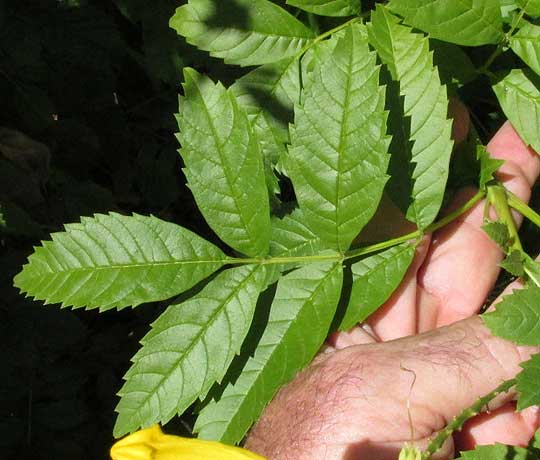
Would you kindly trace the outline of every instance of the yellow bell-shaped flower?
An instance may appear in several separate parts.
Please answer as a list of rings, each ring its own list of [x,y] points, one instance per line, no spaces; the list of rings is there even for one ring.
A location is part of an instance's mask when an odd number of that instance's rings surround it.
[[[113,445],[110,453],[112,460],[264,460],[264,458],[247,450],[213,441],[209,441],[164,434],[158,424],[149,428],[138,431],[120,440]]]

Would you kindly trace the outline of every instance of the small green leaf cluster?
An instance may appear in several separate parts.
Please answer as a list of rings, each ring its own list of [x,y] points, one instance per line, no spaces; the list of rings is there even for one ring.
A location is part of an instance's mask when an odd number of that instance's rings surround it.
[[[540,98],[533,73],[538,65],[532,1],[503,17],[498,0],[397,0],[365,10],[358,0],[289,0],[285,3],[266,0],[191,0],[177,9],[169,24],[189,43],[228,64],[250,68],[228,88],[191,68],[185,68],[177,118],[185,178],[200,212],[226,250],[184,228],[151,216],[110,214],[81,219],[36,248],[14,284],[33,298],[74,308],[121,309],[159,300],[174,299],[143,339],[119,395],[116,437],[157,422],[166,423],[198,401],[196,429],[200,437],[238,444],[278,389],[311,361],[332,329],[347,329],[364,320],[388,299],[401,281],[413,259],[416,245],[423,234],[445,225],[487,195],[499,218],[485,228],[509,255],[504,265],[514,274],[523,273],[534,280],[537,265],[522,251],[509,208],[513,207],[533,220],[534,212],[506,193],[493,177],[500,163],[489,158],[482,147],[478,147],[480,192],[462,208],[436,222],[444,200],[453,146],[451,121],[448,117],[448,81],[454,90],[468,78],[491,74],[490,65],[507,45],[530,66],[530,70],[515,69],[493,86],[506,114],[528,145],[540,149]],[[539,346],[537,326],[540,315],[533,307],[540,294],[533,287],[507,298],[485,321],[499,335],[516,334]],[[367,246],[358,246],[358,237],[376,214],[384,195],[389,198],[418,229],[414,232]],[[540,402],[531,383],[540,366],[534,357],[518,379],[521,407]],[[496,45],[494,53],[484,67],[476,69],[460,46]],[[434,64],[434,49],[451,54],[463,67],[444,71]],[[286,194],[289,182],[295,194]]]

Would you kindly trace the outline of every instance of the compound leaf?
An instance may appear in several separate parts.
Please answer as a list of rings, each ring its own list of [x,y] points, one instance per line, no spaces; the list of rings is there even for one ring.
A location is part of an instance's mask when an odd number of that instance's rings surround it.
[[[220,84],[216,84],[192,69],[185,69],[185,96],[180,99],[180,112],[178,118],[180,129],[179,139],[182,145],[181,154],[185,164],[185,174],[198,206],[210,226],[222,240],[235,249],[250,256],[264,255],[268,252],[270,232],[270,215],[268,193],[264,178],[264,169],[257,139],[251,128],[246,113],[237,103],[233,95]]]
[[[113,308],[122,308],[170,298],[188,289],[207,277],[226,263],[227,259],[221,250],[195,234],[179,226],[156,218],[137,215],[127,216],[112,213],[108,215],[96,215],[92,218],[81,218],[81,224],[67,224],[64,232],[52,234],[52,241],[44,242],[29,258],[29,262],[15,278],[15,286],[36,299],[52,303],[62,302],[62,306],[98,308],[102,311]]]
[[[379,71],[374,53],[369,51],[364,26],[352,25],[347,28],[343,38],[333,40],[334,47],[324,46],[316,50],[311,72],[306,78],[302,104],[295,105],[295,124],[291,128],[291,145],[286,167],[293,183],[299,205],[303,212],[306,223],[330,248],[345,251],[362,228],[373,217],[388,177],[386,173],[389,157],[387,153],[389,139],[386,135],[386,114],[384,110],[385,91],[378,83]]]
[[[432,37],[460,45],[473,46],[498,43],[503,38],[503,25],[499,1],[486,0],[391,0],[388,6],[392,11],[404,17],[406,23],[413,27],[417,28],[429,33]]]
[[[190,0],[188,4],[179,7],[171,19],[170,26],[187,39],[188,42],[216,57],[223,58],[227,63],[245,66],[266,64],[297,55],[314,36],[311,30],[281,7],[267,0]]]
[[[117,437],[141,427],[147,427],[158,422],[165,423],[178,413],[182,412],[199,397],[205,394],[214,383],[222,379],[233,358],[238,352],[251,324],[257,299],[264,286],[264,270],[261,266],[248,265],[223,271],[198,294],[185,302],[170,306],[152,326],[152,330],[141,341],[142,347],[133,358],[133,364],[124,377],[126,381],[119,393],[121,399],[116,409],[119,413],[114,432]]]
[[[495,93],[505,114],[522,139],[536,151],[540,152],[540,92],[533,80],[537,79],[531,74],[526,74],[522,69],[514,69],[505,77],[493,87]]]
[[[357,15],[360,11],[361,7],[360,0],[287,0],[287,4],[291,5],[310,12],[323,16],[348,16]]]
[[[534,457],[529,456],[532,454],[527,449],[520,447],[498,444],[493,445],[477,446],[475,450],[462,452],[462,454],[458,460],[506,460],[510,459],[515,460],[527,460]]]
[[[540,354],[535,354],[527,361],[519,365],[524,369],[517,377],[517,383],[516,387],[518,391],[518,398],[517,409],[521,410],[534,405],[540,405],[540,387],[538,383],[540,380]]]
[[[246,111],[251,124],[258,139],[263,156],[268,188],[270,193],[276,194],[280,192],[274,169],[280,160],[286,153],[286,145],[289,141],[289,134],[288,125],[293,119],[294,102],[298,100],[300,92],[300,65],[297,59],[290,58],[273,64],[268,64],[257,68],[239,79],[232,85],[231,90],[239,103]]]
[[[199,436],[206,439],[214,439],[229,443],[239,442],[251,425],[260,415],[263,409],[280,387],[291,379],[297,371],[307,365],[317,352],[327,336],[337,305],[341,289],[342,277],[342,268],[340,263],[325,263],[305,266],[286,275],[280,279],[270,312],[268,322],[253,357],[248,360],[235,384],[227,386],[220,400],[211,402],[201,411],[194,430],[199,432]]]
[[[521,345],[531,345],[536,346],[540,345],[540,305],[538,301],[540,294],[540,288],[535,286],[531,286],[527,288],[519,290],[514,290],[511,295],[505,296],[501,302],[497,303],[495,311],[487,313],[482,316],[485,322],[492,332],[496,335]]]
[[[403,136],[404,142],[396,147],[392,154],[403,158],[399,163],[405,165],[411,161],[414,165],[412,176],[408,180],[401,166],[399,174],[409,181],[409,185],[397,187],[401,190],[408,187],[412,201],[407,211],[407,218],[417,223],[419,227],[424,228],[434,220],[441,206],[449,170],[449,162],[453,144],[451,138],[452,122],[447,119],[448,103],[446,88],[442,86],[437,70],[433,65],[433,59],[428,40],[423,35],[415,33],[408,27],[399,24],[399,20],[384,7],[378,5],[372,16],[372,22],[368,27],[370,42],[378,52],[382,62],[387,65],[393,80],[399,81],[399,94],[404,98],[403,107],[404,116],[410,119],[410,126],[407,133]],[[401,121],[402,129],[407,129],[406,125]]]
[[[415,253],[415,246],[408,243],[404,243],[398,246],[393,247],[383,252],[370,256],[351,265],[353,280],[351,294],[345,315],[339,328],[341,330],[349,330],[358,323],[363,321],[388,299],[398,286],[412,261]]]

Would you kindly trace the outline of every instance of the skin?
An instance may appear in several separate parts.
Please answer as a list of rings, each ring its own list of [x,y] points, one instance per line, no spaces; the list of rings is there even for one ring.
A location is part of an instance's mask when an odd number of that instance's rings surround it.
[[[386,304],[361,327],[331,336],[327,346],[307,369],[299,373],[293,381],[280,390],[248,437],[246,447],[273,460],[397,460],[402,443],[414,439],[416,447],[425,448],[430,437],[479,397],[493,390],[504,380],[514,377],[520,370],[519,363],[538,350],[522,347],[492,336],[477,314],[500,273],[497,264],[502,258],[501,252],[480,228],[483,220],[484,203],[480,203],[458,220],[424,239],[402,284]],[[516,414],[513,403],[514,392],[508,392],[490,403],[489,412],[473,418],[461,432],[449,440],[434,458],[451,459],[457,449],[471,449],[477,444],[505,443],[525,446],[540,422],[537,407]],[[492,157],[506,160],[497,177],[522,200],[529,201],[531,187],[540,173],[540,157],[525,146],[510,124],[505,123],[487,146]],[[463,105],[453,103],[450,112],[455,114],[454,136],[458,142],[467,133],[468,117]],[[476,192],[466,188],[457,194],[449,209],[458,207]],[[505,292],[520,288],[519,282],[515,282]]]

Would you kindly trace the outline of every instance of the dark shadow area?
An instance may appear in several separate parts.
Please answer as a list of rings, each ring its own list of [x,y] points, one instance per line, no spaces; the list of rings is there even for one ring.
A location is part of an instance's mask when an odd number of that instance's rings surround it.
[[[374,446],[371,442],[367,441],[353,444],[348,447],[343,457],[343,460],[362,460],[366,459],[381,460],[394,460],[398,458],[400,449],[395,447]]]
[[[233,360],[228,370],[221,383],[216,383],[209,392],[206,398],[198,407],[203,408],[210,400],[220,398],[227,386],[236,382],[249,358],[253,356],[268,323],[270,309],[276,290],[277,285],[273,284],[262,293],[258,300],[254,314],[254,320],[244,341],[240,353]]]
[[[212,15],[204,21],[209,27],[215,27],[222,28],[224,24],[232,28],[243,30],[247,30],[250,22],[248,14],[249,10],[236,0],[227,0],[229,1],[215,2],[214,5],[214,10]]]
[[[404,100],[399,93],[399,84],[393,81],[388,70],[383,66],[381,69],[381,82],[386,85],[387,90],[386,95],[386,110],[392,109],[388,117],[388,132],[392,137],[391,143],[389,149],[391,156],[388,171],[390,177],[385,189],[394,203],[404,212],[406,212],[411,202],[412,192],[414,184],[412,177],[414,165],[410,162],[413,142],[409,140],[410,136],[410,118],[404,116]],[[406,177],[402,172],[408,171]]]

